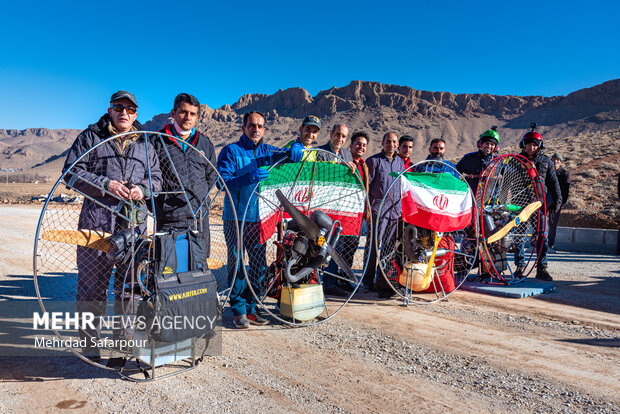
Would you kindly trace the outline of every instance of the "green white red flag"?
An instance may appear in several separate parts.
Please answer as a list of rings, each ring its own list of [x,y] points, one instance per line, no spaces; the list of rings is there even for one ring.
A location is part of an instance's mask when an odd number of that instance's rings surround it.
[[[276,166],[270,170],[269,178],[260,183],[258,202],[262,243],[269,239],[274,232],[277,224],[284,218],[290,218],[288,214],[280,209],[280,204],[275,194],[277,188],[300,210],[309,216],[313,210],[321,210],[334,220],[339,220],[342,226],[342,235],[354,235],[359,236],[366,197],[364,189],[359,179],[347,165],[330,162],[305,162],[303,163],[289,163]]]
[[[440,232],[450,232],[465,228],[472,222],[473,208],[473,203],[468,184],[449,173],[416,173],[406,172],[401,175],[401,192],[402,212],[404,221],[417,226]]]

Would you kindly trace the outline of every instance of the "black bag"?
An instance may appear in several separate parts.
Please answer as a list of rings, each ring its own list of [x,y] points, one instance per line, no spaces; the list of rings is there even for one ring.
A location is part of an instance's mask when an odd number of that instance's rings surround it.
[[[162,342],[175,342],[190,338],[198,338],[214,330],[221,314],[217,294],[217,283],[213,274],[207,267],[206,262],[204,239],[200,233],[188,232],[157,236],[155,243],[155,261],[154,294],[150,301],[141,301],[138,311],[138,316],[143,318],[146,324],[146,328],[154,340]],[[185,268],[178,262],[176,241],[179,236],[187,235],[188,243],[188,271],[177,272],[177,268]]]

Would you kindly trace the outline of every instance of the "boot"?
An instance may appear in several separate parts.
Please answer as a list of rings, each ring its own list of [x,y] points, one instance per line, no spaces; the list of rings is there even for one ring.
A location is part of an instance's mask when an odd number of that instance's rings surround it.
[[[515,279],[519,279],[523,278],[524,267],[522,265],[518,265],[513,274],[513,278]]]
[[[547,269],[547,266],[538,266],[537,271],[536,278],[545,281],[553,281],[553,279]]]

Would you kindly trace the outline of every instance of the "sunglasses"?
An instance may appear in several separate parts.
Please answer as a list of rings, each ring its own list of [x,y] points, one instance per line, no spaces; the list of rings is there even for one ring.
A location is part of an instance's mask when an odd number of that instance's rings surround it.
[[[128,114],[134,114],[137,112],[137,108],[132,106],[127,107],[120,104],[115,104],[110,106],[110,108],[116,112],[121,113],[125,110],[126,110]]]

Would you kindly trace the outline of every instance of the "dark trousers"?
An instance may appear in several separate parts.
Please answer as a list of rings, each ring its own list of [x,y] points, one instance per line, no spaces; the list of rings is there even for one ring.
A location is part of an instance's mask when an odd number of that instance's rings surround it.
[[[76,311],[81,314],[86,312],[91,313],[96,317],[94,323],[96,327],[98,323],[98,318],[106,314],[108,291],[107,291],[115,264],[109,260],[104,253],[94,249],[77,246],[77,261],[78,273],[76,303]],[[128,284],[132,281],[129,273],[131,261],[126,263],[117,266],[114,275],[113,288],[115,293],[114,314],[120,314],[127,310],[129,303],[125,303],[121,300],[125,276]],[[100,329],[94,329],[87,328],[78,330],[80,338],[85,339],[88,345],[100,337]],[[91,345],[82,351],[87,356],[98,355],[98,350]],[[118,336],[121,332],[113,332]]]
[[[561,210],[561,209],[557,212],[549,212],[548,216],[549,220],[549,230],[548,245],[552,247],[556,246],[555,245],[556,232],[560,216]]]
[[[380,269],[377,269],[377,255],[375,237],[376,236],[380,242],[381,250],[380,260],[393,251],[395,247],[398,222],[398,218],[381,218],[376,229],[372,227],[372,236],[367,238],[364,257],[364,263],[368,258],[368,265],[365,273],[363,277],[363,284],[368,287],[375,285],[375,278],[383,277]],[[377,215],[373,210],[372,215],[372,222],[375,226],[377,222]]]
[[[359,245],[360,236],[341,236],[336,247],[336,249],[340,254],[343,260],[351,267],[352,267],[355,254]],[[324,287],[332,287],[348,283],[329,275],[325,275],[323,282]],[[338,270],[338,266],[332,258],[326,271],[333,274],[337,274]]]

